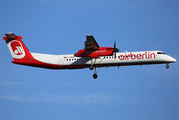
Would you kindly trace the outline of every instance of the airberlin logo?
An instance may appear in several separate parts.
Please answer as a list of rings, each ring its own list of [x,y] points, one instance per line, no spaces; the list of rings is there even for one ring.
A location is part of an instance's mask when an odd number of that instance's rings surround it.
[[[25,52],[22,45],[19,41],[15,40],[11,42],[8,46],[12,55],[13,58],[19,59],[25,57]]]
[[[20,46],[16,46],[16,50],[15,48],[14,53],[17,55],[22,55],[23,53],[23,48]]]
[[[150,59],[155,58],[155,53],[146,52],[142,54],[141,53],[137,54],[129,53],[130,54],[125,53],[125,55],[123,54],[124,55],[119,55],[118,59],[119,58],[121,60],[127,60],[132,59],[130,60],[141,59]]]

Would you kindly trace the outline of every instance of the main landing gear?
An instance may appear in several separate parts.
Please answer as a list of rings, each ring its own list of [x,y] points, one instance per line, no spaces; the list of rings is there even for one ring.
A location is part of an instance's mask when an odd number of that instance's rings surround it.
[[[91,70],[95,69],[94,68],[93,64],[96,62],[96,58],[93,62],[93,59],[91,57],[91,64],[89,68]]]
[[[100,66],[98,70],[97,71],[95,66],[95,73],[93,74],[93,78],[96,79],[98,77],[97,74],[100,68]]]
[[[96,62],[96,59],[93,60],[91,57],[91,64],[89,68],[91,70],[93,70],[95,68],[95,74],[94,72],[93,77],[95,80],[98,76],[97,75],[98,70],[99,71],[100,67],[99,68],[97,71],[96,69],[97,68],[92,65]]]
[[[95,69],[94,68],[94,66],[92,65],[88,68],[91,70]]]
[[[94,80],[95,79],[98,77],[97,74],[94,73],[93,76]]]
[[[93,78],[96,79],[98,77],[97,74],[100,68],[100,66],[98,70],[96,69],[98,68],[93,66],[92,64],[89,68],[91,70],[93,70],[95,67],[95,72],[93,75]]]

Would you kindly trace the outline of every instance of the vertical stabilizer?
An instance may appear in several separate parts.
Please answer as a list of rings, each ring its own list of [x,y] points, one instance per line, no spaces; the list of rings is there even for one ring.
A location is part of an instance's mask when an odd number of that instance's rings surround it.
[[[16,63],[23,64],[28,62],[28,60],[33,59],[32,55],[31,54],[25,45],[22,41],[21,39],[24,37],[20,36],[16,36],[15,34],[11,33],[5,33],[6,37],[3,37],[3,38],[6,42],[10,52],[14,60],[14,61],[11,62]]]

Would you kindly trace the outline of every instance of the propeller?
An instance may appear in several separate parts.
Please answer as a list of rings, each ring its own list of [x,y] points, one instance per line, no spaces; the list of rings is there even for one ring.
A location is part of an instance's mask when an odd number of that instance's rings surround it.
[[[119,52],[119,50],[120,49],[116,48],[116,41],[114,41],[114,49],[113,47],[114,51],[113,49],[113,54],[116,60],[116,52]]]

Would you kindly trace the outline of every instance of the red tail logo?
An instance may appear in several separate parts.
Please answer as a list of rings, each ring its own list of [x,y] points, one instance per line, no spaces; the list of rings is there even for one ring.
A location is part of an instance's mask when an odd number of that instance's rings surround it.
[[[8,45],[8,46],[13,58],[20,59],[24,57],[25,57],[25,52],[22,45],[19,41],[15,40],[14,40],[9,44]]]
[[[18,55],[22,55],[24,51],[23,48],[19,42],[15,41],[11,43],[12,51],[13,49],[14,54]]]

